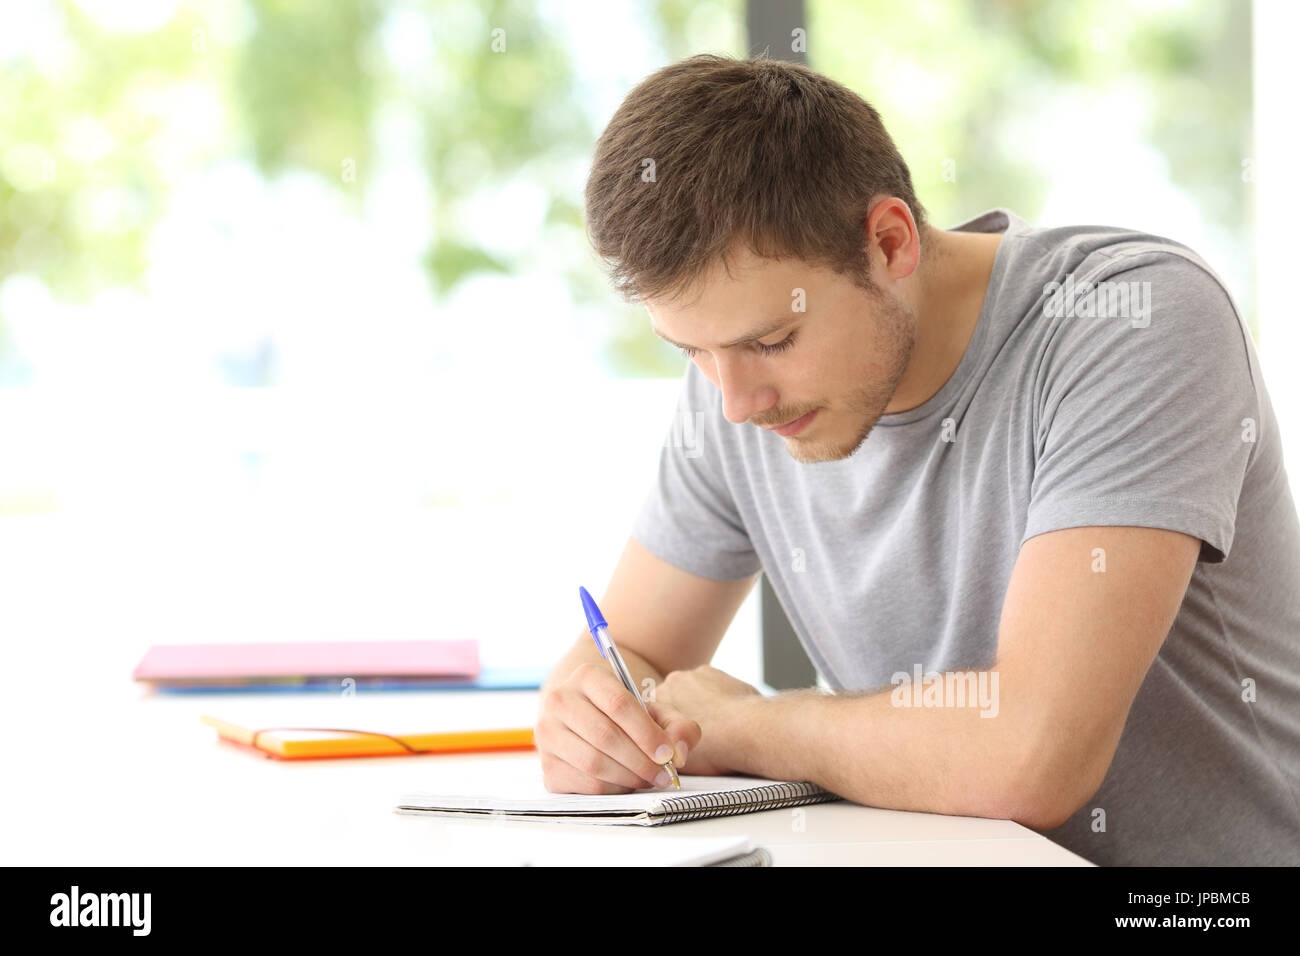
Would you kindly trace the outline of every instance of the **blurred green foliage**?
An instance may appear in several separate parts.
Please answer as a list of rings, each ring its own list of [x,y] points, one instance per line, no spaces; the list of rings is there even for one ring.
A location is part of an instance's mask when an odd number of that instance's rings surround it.
[[[1172,175],[1222,227],[1242,231],[1251,196],[1241,177],[1241,160],[1249,151],[1251,123],[1250,22],[1249,3],[1220,0],[1154,5],[1108,0],[1069,3],[990,0],[927,2],[916,6],[862,5],[846,0],[820,0],[810,10],[814,35],[862,36],[887,55],[864,55],[859,44],[823,43],[809,49],[810,64],[852,87],[877,107],[910,164],[921,199],[939,223],[954,222],[995,205],[1010,206],[1032,219],[1046,191],[1051,169],[1034,155],[1048,149],[1125,149],[1127,144],[1108,140],[1106,115],[1077,115],[1078,141],[1053,144],[1034,142],[1023,135],[1023,115],[1072,92],[1140,91],[1148,97],[1149,141],[1167,160]],[[956,157],[962,170],[956,184],[943,178],[941,159]]]
[[[383,17],[382,5],[374,0],[332,0],[326,4],[299,0],[245,0],[256,25],[244,43],[232,50],[232,104],[247,133],[255,160],[263,173],[272,174],[290,168],[305,168],[335,180],[340,178],[343,159],[352,159],[360,169],[366,168],[369,119],[376,106],[378,78],[366,67],[365,52]]]
[[[444,294],[475,272],[511,273],[526,262],[484,247],[460,213],[463,197],[523,175],[549,195],[544,224],[584,241],[580,192],[571,169],[585,162],[607,116],[591,116],[575,71],[576,50],[550,8],[525,0],[243,0],[236,28],[217,29],[204,19],[214,4],[181,4],[171,22],[144,34],[116,32],[89,18],[73,0],[32,2],[56,28],[57,43],[0,60],[0,281],[19,272],[39,277],[61,300],[82,300],[104,287],[141,283],[149,234],[165,210],[177,179],[218,160],[245,156],[269,179],[288,172],[313,173],[353,198],[359,216],[373,160],[375,122],[386,103],[412,104],[421,118],[433,227],[424,261],[431,285]],[[912,167],[920,198],[941,226],[998,204],[1034,218],[1051,174],[1024,144],[1023,114],[1064,91],[1129,82],[1151,92],[1149,141],[1166,157],[1171,177],[1222,227],[1247,239],[1249,196],[1239,173],[1250,130],[1249,19],[1243,4],[1206,0],[1152,9],[1106,0],[1036,3],[1013,0],[927,0],[916,5],[809,0],[809,64],[857,90],[878,108]],[[609,43],[654,44],[664,63],[701,51],[744,55],[743,0],[644,0],[649,36],[609,37]],[[577,304],[599,304],[611,320],[607,357],[618,375],[677,375],[685,361],[651,334],[644,309],[622,303],[607,289],[593,256],[572,256],[562,275]],[[394,14],[412,11],[432,54],[427,76],[404,77],[385,60],[381,36]],[[177,127],[169,90],[208,89],[219,108],[207,125]],[[943,158],[958,157],[959,183],[942,177]],[[493,29],[504,28],[508,52],[493,51]],[[5,354],[4,316],[0,313],[0,365]],[[26,15],[8,4],[0,18]]]
[[[79,300],[108,285],[136,283],[144,272],[143,242],[165,205],[170,184],[150,148],[163,122],[150,99],[161,88],[189,77],[196,64],[184,16],[151,36],[113,35],[111,39],[70,0],[55,0],[47,5],[56,13],[66,39],[66,56],[56,58],[49,49],[0,63],[0,113],[4,118],[0,155],[0,280],[20,271],[39,277],[63,299]],[[7,8],[3,17],[21,16],[21,11]],[[36,53],[46,53],[46,62],[38,63]]]

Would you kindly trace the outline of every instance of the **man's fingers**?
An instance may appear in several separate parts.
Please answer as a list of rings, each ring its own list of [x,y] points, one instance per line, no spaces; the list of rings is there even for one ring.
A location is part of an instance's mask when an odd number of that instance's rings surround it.
[[[664,729],[642,706],[640,699],[632,694],[609,670],[592,665],[583,665],[580,685],[583,692],[596,709],[613,721],[639,752],[645,763],[623,760],[623,751],[609,751],[628,767],[645,776],[649,765],[659,767],[645,779],[653,781],[664,763],[673,759],[674,740]]]
[[[609,754],[605,752],[558,720],[554,720],[545,729],[546,750],[586,777],[628,790],[644,788],[650,784]],[[596,717],[600,716],[590,704],[585,704]],[[633,749],[631,742],[627,740],[627,745]]]
[[[631,717],[625,707],[616,707],[616,713],[610,714],[593,701],[581,695],[575,695],[566,705],[562,718],[563,723],[579,737],[641,778],[640,786],[656,786],[656,779],[662,770],[623,729],[623,723]],[[626,699],[626,704],[635,709],[641,720],[652,725],[657,732],[663,732],[642,709],[637,701],[618,684]]]
[[[686,762],[689,751],[695,748],[702,740],[702,729],[699,724],[667,705],[655,702],[647,702],[650,714],[673,742],[674,750],[673,763],[679,770]]]
[[[541,762],[545,786],[550,793],[575,793],[595,795],[608,795],[629,793],[631,789],[589,776],[574,767],[553,753],[541,751]]]

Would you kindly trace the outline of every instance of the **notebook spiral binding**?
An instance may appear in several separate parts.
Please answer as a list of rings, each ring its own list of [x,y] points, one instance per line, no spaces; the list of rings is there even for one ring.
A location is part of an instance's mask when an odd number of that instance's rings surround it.
[[[667,797],[661,801],[662,811],[652,814],[652,819],[664,823],[669,823],[826,802],[842,798],[810,782],[773,784],[753,789],[718,793],[692,794]]]
[[[770,853],[766,848],[758,847],[749,853],[734,858],[708,865],[712,867],[772,867],[773,861]]]

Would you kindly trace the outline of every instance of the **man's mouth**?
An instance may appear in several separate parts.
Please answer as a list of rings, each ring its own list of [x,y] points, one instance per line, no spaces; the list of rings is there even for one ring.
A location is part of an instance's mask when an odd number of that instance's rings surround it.
[[[818,413],[821,409],[816,409],[811,412],[793,421],[781,426],[761,426],[784,437],[789,437],[799,433],[807,426]]]

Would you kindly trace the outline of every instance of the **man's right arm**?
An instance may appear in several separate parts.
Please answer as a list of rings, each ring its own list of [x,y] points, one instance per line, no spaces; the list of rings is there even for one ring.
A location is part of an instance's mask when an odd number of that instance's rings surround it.
[[[700,742],[700,726],[666,706],[648,702],[650,717],[624,688],[600,655],[589,633],[584,630],[545,681],[535,739],[547,787],[554,792],[620,793],[655,785],[663,763],[653,758],[665,746],[672,750],[679,740],[691,748]],[[758,575],[734,581],[721,581],[693,575],[658,558],[630,537],[603,598],[598,602],[637,688],[647,688],[646,681],[661,682],[669,672],[707,665]],[[672,759],[679,766],[686,761],[679,753]]]

